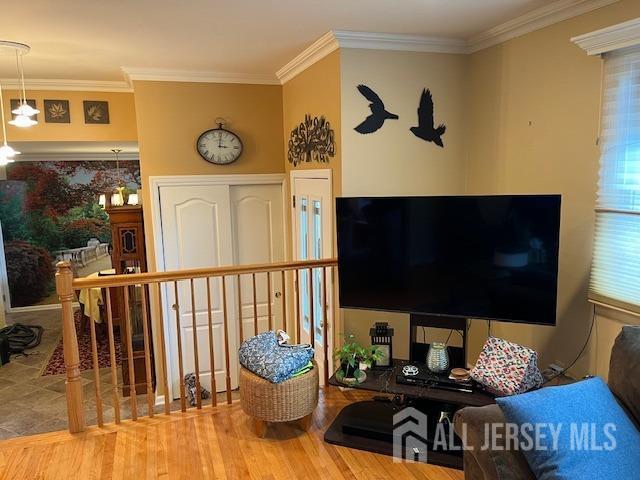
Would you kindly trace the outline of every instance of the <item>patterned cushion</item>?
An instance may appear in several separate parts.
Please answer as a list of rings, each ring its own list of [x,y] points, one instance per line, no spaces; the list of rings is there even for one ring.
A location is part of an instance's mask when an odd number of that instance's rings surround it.
[[[472,378],[498,395],[506,396],[522,393],[540,386],[544,382],[537,365],[537,353],[532,349],[494,337],[489,337],[484,346],[475,366],[470,373]]]
[[[314,351],[309,345],[279,345],[275,330],[262,333],[243,342],[239,350],[240,363],[251,372],[274,383],[280,383],[292,377],[295,373],[306,365],[314,356]]]

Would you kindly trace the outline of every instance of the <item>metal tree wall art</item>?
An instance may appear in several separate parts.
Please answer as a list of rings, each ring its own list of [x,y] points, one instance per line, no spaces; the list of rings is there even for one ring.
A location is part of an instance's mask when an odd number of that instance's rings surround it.
[[[303,122],[291,132],[288,147],[288,161],[295,166],[303,162],[309,162],[316,161],[322,163],[329,163],[329,157],[335,156],[335,143],[334,132],[331,128],[330,123],[326,120],[324,116],[312,118],[308,113]]]

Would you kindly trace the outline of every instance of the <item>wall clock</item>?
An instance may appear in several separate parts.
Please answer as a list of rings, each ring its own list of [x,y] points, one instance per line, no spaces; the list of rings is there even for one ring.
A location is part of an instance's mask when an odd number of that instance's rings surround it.
[[[218,124],[218,128],[211,129],[204,132],[198,137],[196,145],[197,151],[206,161],[219,165],[226,165],[235,162],[240,156],[243,150],[243,144],[237,134],[223,128],[224,122],[222,119],[216,119],[216,123]]]

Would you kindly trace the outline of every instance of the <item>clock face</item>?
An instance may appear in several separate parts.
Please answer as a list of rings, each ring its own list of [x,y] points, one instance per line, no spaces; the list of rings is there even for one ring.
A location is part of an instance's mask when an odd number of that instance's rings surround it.
[[[222,165],[229,164],[238,159],[242,152],[243,147],[240,138],[232,132],[221,128],[209,130],[201,134],[197,141],[197,150],[204,159],[212,163]]]

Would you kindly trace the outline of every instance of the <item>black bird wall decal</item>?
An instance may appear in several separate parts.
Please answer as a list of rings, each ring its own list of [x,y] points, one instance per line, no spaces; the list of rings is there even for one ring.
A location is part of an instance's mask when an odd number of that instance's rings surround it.
[[[419,107],[417,111],[418,115],[418,127],[411,127],[410,131],[416,136],[426,141],[433,142],[440,147],[444,147],[441,137],[445,132],[446,128],[445,124],[441,124],[436,128],[434,130],[434,106],[432,96],[429,89],[423,89]]]
[[[369,108],[371,109],[372,114],[367,117],[364,121],[354,128],[359,134],[367,134],[372,133],[381,128],[387,119],[398,119],[398,115],[393,114],[387,111],[384,104],[377,94],[370,88],[362,84],[357,86],[357,88],[362,95],[370,102]]]

